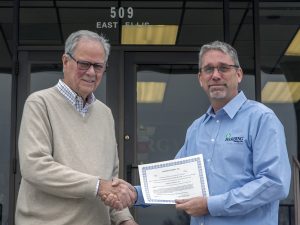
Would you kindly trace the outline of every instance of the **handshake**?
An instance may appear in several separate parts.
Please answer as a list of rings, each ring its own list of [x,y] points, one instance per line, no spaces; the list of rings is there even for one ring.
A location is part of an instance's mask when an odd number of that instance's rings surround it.
[[[104,180],[100,180],[100,186],[98,190],[98,195],[104,203],[104,204],[113,208],[117,210],[121,210],[134,204],[137,198],[137,194],[135,189],[132,185],[125,181],[121,179],[115,178],[111,181]]]

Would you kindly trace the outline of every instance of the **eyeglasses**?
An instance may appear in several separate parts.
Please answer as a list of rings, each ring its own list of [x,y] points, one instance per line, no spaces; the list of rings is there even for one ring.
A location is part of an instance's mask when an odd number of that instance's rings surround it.
[[[77,60],[69,53],[66,54],[69,55],[71,59],[73,59],[77,64],[77,68],[80,70],[87,71],[92,65],[93,67],[95,72],[98,73],[104,72],[106,68],[106,64],[98,63],[94,63],[94,64],[90,62],[86,61],[81,61]]]
[[[203,73],[207,75],[211,75],[213,74],[215,69],[217,69],[218,72],[224,74],[228,72],[233,68],[238,68],[240,67],[236,65],[232,65],[222,64],[224,65],[215,66],[217,67],[210,66],[206,66],[202,68],[200,68],[200,73]]]

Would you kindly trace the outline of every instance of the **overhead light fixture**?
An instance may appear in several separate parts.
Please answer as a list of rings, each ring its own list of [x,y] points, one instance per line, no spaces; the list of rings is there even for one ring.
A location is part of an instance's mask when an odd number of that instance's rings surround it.
[[[296,34],[285,53],[286,56],[300,56],[300,29],[299,29]]]
[[[262,102],[267,103],[295,103],[299,101],[300,99],[300,82],[267,82],[262,91]]]
[[[126,45],[175,45],[178,30],[178,26],[176,25],[122,25],[122,37],[121,44]]]
[[[137,82],[137,103],[161,103],[163,100],[166,87],[166,83],[164,82]]]

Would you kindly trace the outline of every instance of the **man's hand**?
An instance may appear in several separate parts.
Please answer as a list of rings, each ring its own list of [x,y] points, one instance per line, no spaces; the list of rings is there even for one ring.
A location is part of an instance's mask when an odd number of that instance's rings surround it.
[[[176,200],[176,209],[180,209],[185,211],[188,214],[192,216],[201,216],[205,215],[209,213],[207,203],[207,199],[203,197],[195,197],[195,198],[179,200]]]
[[[119,224],[120,225],[139,225],[133,220],[126,220],[128,221],[124,221]]]
[[[137,197],[137,194],[134,187],[130,184],[123,180],[116,178],[115,177],[113,181],[109,181],[101,180],[100,183],[100,187],[98,193],[98,194],[101,198],[101,199],[105,204],[118,210],[120,210],[124,208],[132,206],[135,202]]]

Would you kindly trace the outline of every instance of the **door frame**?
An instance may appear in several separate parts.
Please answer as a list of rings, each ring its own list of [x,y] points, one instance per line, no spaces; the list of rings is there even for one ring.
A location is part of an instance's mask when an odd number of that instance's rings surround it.
[[[138,175],[137,154],[137,108],[136,99],[137,69],[138,65],[193,65],[198,64],[198,53],[200,52],[195,50],[191,51],[180,51],[153,51],[131,52],[124,52],[124,80],[123,84],[124,108],[124,116],[123,114],[124,127],[123,134],[119,141],[123,143],[123,160],[124,164],[123,168],[124,170],[123,174],[126,181],[134,185],[138,185],[136,183]],[[133,207],[131,211],[134,217],[137,218],[137,210]]]

